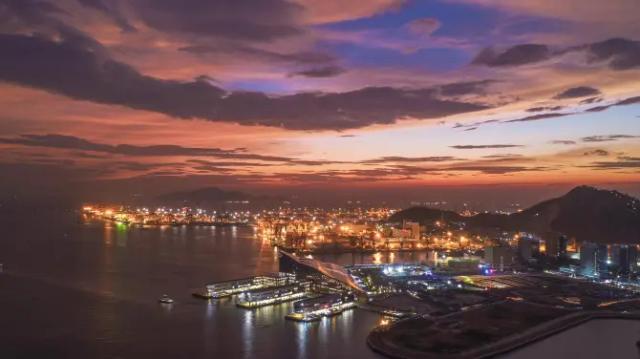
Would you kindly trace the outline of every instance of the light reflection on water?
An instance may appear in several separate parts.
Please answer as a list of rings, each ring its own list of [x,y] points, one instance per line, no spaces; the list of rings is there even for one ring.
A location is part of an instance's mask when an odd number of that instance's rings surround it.
[[[298,357],[303,357],[307,352],[307,342],[309,334],[311,327],[314,323],[296,323],[297,350]]]
[[[206,314],[207,319],[212,319],[215,313],[216,309],[216,304],[214,301],[214,300],[209,299],[208,301],[207,299]]]
[[[206,301],[191,297],[192,290],[208,283],[277,271],[277,256],[270,244],[254,239],[252,228],[150,226],[144,227],[124,226],[119,229],[113,224],[96,223],[78,224],[73,217],[59,219],[42,218],[35,223],[26,220],[23,225],[7,226],[6,239],[0,240],[0,262],[4,263],[4,273],[0,277],[0,316],[6,325],[0,326],[0,358],[24,357],[153,358],[198,357],[219,358],[245,357],[316,358],[339,357],[378,357],[365,344],[366,335],[378,323],[379,315],[353,309],[338,316],[307,324],[288,321],[283,318],[293,308],[291,303],[250,310],[237,308],[233,299]],[[372,254],[335,256],[344,264],[372,261]],[[165,307],[158,303],[158,298],[166,293],[176,301],[174,305]]]
[[[116,237],[116,242],[117,246],[121,247],[125,247],[127,246],[129,230],[125,225],[121,224],[117,224],[115,233]]]
[[[366,347],[365,337],[380,320],[380,315],[360,310],[348,310],[340,315],[313,323],[298,323],[284,320],[284,316],[291,310],[291,303],[251,310],[238,309],[232,299],[205,301],[190,297],[193,289],[208,283],[277,271],[277,255],[268,244],[254,238],[253,230],[245,227],[149,227],[141,228],[98,223],[80,225],[72,218],[43,218],[34,222],[29,218],[17,224],[3,224],[4,234],[0,244],[0,262],[4,264],[4,272],[0,276],[0,316],[3,324],[0,328],[0,358],[30,357],[87,358],[171,358],[182,357],[205,358],[266,357],[291,358],[381,358]],[[623,358],[636,356],[634,343],[640,336],[640,324],[625,322],[582,329],[546,339],[507,357],[517,359],[567,357],[594,358]],[[401,253],[320,255],[316,258],[346,265],[375,262],[427,262],[428,252]],[[165,292],[177,302],[167,308],[156,301]],[[578,356],[571,354],[572,349],[581,350]]]
[[[254,322],[255,316],[254,311],[250,310],[244,310],[243,317],[242,336],[243,334],[243,353],[245,358],[250,358],[253,351],[253,345],[254,337],[253,339],[254,331]]]

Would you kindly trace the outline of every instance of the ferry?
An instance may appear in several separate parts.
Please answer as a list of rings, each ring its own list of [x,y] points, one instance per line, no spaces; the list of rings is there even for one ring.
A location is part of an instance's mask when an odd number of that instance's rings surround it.
[[[165,294],[159,300],[160,303],[165,304],[173,304],[174,302],[174,300],[169,297],[169,296]]]
[[[284,273],[279,273],[271,275],[265,275],[219,282],[207,285],[202,289],[192,293],[193,296],[205,299],[216,299],[223,298],[255,290],[280,287],[286,285],[297,283],[295,276]]]
[[[346,310],[355,307],[355,297],[350,294],[330,294],[317,297],[298,301],[294,303],[294,311],[284,318],[297,321],[307,322],[320,320],[323,317],[328,317],[340,314]]]
[[[241,295],[236,304],[238,307],[249,308],[254,308],[273,304],[277,304],[306,297],[307,293],[304,286],[300,284],[293,284],[272,288],[255,290],[247,292]]]

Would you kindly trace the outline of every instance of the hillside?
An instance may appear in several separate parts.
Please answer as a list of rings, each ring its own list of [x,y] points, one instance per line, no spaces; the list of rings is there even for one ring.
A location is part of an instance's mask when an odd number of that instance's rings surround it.
[[[581,186],[575,188],[563,196],[544,201],[520,212],[509,215],[491,214],[481,214],[471,217],[462,217],[453,212],[427,208],[415,207],[398,212],[390,218],[389,222],[400,222],[404,219],[421,222],[427,224],[442,218],[447,221],[466,222],[468,230],[492,228],[512,231],[517,230],[532,232],[541,235],[551,233],[563,234],[581,241],[590,241],[600,243],[627,243],[640,244],[640,200],[615,191],[602,190],[586,186]]]
[[[411,207],[393,214],[388,220],[387,222],[400,223],[404,220],[415,222],[418,222],[422,225],[427,225],[439,220],[443,220],[447,222],[454,222],[463,221],[464,217],[455,212],[425,207]]]

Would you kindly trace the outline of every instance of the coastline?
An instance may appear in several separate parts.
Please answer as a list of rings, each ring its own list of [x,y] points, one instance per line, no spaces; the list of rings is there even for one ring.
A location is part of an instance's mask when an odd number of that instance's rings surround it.
[[[412,359],[416,358],[431,359],[484,359],[507,353],[554,335],[592,320],[609,319],[640,320],[640,313],[626,313],[606,311],[583,311],[578,313],[572,313],[532,327],[520,333],[513,334],[498,340],[463,352],[448,354],[423,352],[400,346],[385,338],[385,333],[392,329],[393,325],[387,328],[376,327],[367,337],[367,344],[372,350],[389,358],[402,359]],[[414,317],[405,320],[416,319]]]

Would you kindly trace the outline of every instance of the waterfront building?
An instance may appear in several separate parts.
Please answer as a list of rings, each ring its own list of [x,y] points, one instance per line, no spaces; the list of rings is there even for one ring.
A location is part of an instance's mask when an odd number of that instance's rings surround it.
[[[245,308],[253,308],[267,305],[276,304],[297,299],[303,298],[307,295],[308,283],[299,283],[295,284],[272,288],[252,290],[244,293],[237,301],[237,306]]]
[[[287,315],[285,318],[300,321],[313,321],[318,320],[324,317],[336,315],[341,313],[345,310],[355,307],[355,296],[351,294],[339,293],[332,294],[329,294],[318,297],[296,301],[293,306],[294,307],[293,312]]]
[[[391,231],[390,237],[400,239],[410,238],[412,237],[412,233],[410,229],[400,228],[392,228]]]
[[[485,258],[484,256],[485,263],[489,264],[492,268],[501,271],[511,268],[514,263],[515,256],[513,251],[511,247],[507,246],[492,246],[488,247],[485,247]]]
[[[403,223],[403,229],[411,231],[410,232],[410,238],[415,240],[419,240],[421,238],[421,234],[420,223],[416,222],[408,221],[405,220]]]
[[[339,265],[335,264],[298,256],[281,250],[279,250],[279,272],[292,273],[302,277],[311,276],[316,276],[320,275],[326,278],[337,282],[346,289],[355,291],[357,293],[365,293],[360,286],[353,278],[347,269]]]
[[[206,286],[205,291],[193,293],[198,297],[213,298],[219,298],[226,297],[231,295],[254,290],[288,285],[296,283],[295,276],[285,273],[279,273],[272,275],[266,275],[214,283]]]

